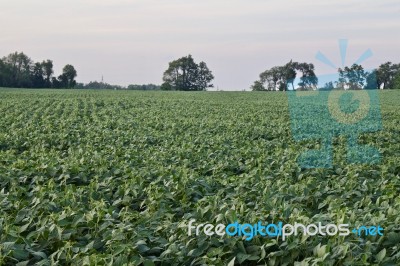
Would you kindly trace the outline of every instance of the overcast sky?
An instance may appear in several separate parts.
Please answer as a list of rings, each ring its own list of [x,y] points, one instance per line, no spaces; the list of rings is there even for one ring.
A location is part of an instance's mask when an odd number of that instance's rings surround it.
[[[219,89],[230,90],[248,89],[261,72],[273,66],[283,64],[291,60],[313,62],[319,75],[335,71],[314,58],[319,50],[340,67],[341,63],[337,39],[349,38],[347,63],[352,64],[366,49],[371,49],[374,55],[363,64],[368,69],[386,61],[400,62],[400,2],[396,0],[295,0],[150,0],[12,0],[0,0],[0,57],[15,51],[23,51],[34,60],[52,59],[55,64],[55,70],[58,75],[65,64],[72,64],[78,70],[78,82],[100,81],[103,74],[106,82],[119,85],[152,83],[161,84],[163,71],[168,67],[168,61],[190,54],[198,61],[205,61],[216,77],[214,83]]]

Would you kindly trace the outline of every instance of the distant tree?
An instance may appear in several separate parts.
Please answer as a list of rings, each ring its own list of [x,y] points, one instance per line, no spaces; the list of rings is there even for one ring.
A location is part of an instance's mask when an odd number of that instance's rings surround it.
[[[196,90],[205,90],[210,87],[213,87],[213,85],[209,83],[214,79],[214,77],[212,73],[208,68],[205,62],[201,61],[198,65],[197,70],[196,77],[194,77],[195,85]]]
[[[390,77],[388,84],[388,88],[393,89],[396,87],[396,79],[399,75],[400,73],[400,64],[394,64],[391,66]]]
[[[85,86],[85,84],[83,83],[79,83],[77,82],[74,88],[77,89],[86,89]]]
[[[344,69],[339,68],[338,70],[339,74],[339,82],[343,83],[345,84],[347,89],[354,90],[358,90],[363,89],[366,82],[367,74],[364,70],[362,66],[357,64],[354,64],[350,67],[344,67]]]
[[[214,87],[210,83],[214,78],[212,73],[204,62],[200,62],[199,64],[195,63],[191,55],[187,56],[179,59],[171,62],[170,61],[168,69],[164,72],[163,79],[164,83],[161,88],[164,90],[170,90],[197,91],[201,91],[205,90],[210,87]]]
[[[173,89],[172,85],[168,82],[164,82],[161,86],[161,90],[168,91],[174,90]]]
[[[251,86],[251,90],[254,91],[265,91],[266,89],[261,81],[255,81],[253,85]]]
[[[393,89],[400,89],[400,73],[397,73],[397,74],[394,79],[393,84]]]
[[[77,73],[74,67],[73,66],[68,64],[63,69],[63,73],[58,77],[59,85],[64,88],[73,88],[76,84],[75,78],[77,75]]]
[[[320,89],[323,90],[330,91],[335,89],[335,87],[332,81],[328,82]]]
[[[28,56],[21,52],[21,53],[16,52],[11,54],[6,57],[4,57],[2,61],[7,65],[10,71],[10,76],[9,78],[10,82],[9,87],[32,87],[31,76],[31,70],[33,62]]]
[[[12,87],[12,83],[11,78],[12,74],[11,69],[1,58],[0,60],[0,87]]]
[[[366,74],[366,82],[365,89],[379,89],[381,86],[380,80],[377,79],[377,70],[372,70],[374,71],[368,72]]]
[[[71,65],[67,65],[63,70],[63,74],[56,78],[53,77],[53,63],[51,60],[47,60],[40,62],[35,62],[22,52],[14,52],[0,59],[0,86],[16,88],[48,88],[73,87],[75,84],[76,71]]]
[[[46,86],[47,88],[51,87],[51,79],[54,72],[53,69],[53,61],[51,60],[46,60],[41,63],[43,73]]]
[[[52,88],[62,88],[63,86],[63,85],[60,80],[60,76],[59,78],[54,77],[53,76],[51,80]]]
[[[263,72],[259,75],[260,79],[253,84],[252,90],[282,91],[287,91],[289,86],[291,83],[292,90],[295,90],[294,82],[297,75],[297,71],[301,72],[302,74],[299,85],[301,90],[315,89],[318,83],[318,79],[315,74],[313,64],[293,62],[292,59],[290,62],[282,66],[275,66],[270,69]]]
[[[286,91],[289,83],[292,87],[292,90],[295,90],[294,83],[294,81],[297,75],[296,70],[297,68],[298,70],[298,63],[291,60],[290,62],[285,65],[283,69],[284,73],[283,77],[285,81],[285,85],[284,87]]]
[[[31,76],[32,87],[35,88],[42,88],[46,87],[46,84],[43,71],[42,64],[37,62],[37,63],[34,64],[33,69]]]
[[[151,84],[144,84],[142,85],[132,84],[127,87],[128,90],[160,90],[160,86],[159,85]]]
[[[392,63],[391,62],[387,62],[385,63],[380,65],[377,70],[377,78],[383,86],[383,90],[387,88],[390,81],[392,75],[391,74]],[[381,88],[380,86],[379,88]]]
[[[376,71],[376,75],[378,82],[378,84],[380,84],[379,88],[386,89],[388,89],[393,88],[394,84],[394,80],[398,73],[400,73],[400,64],[394,64],[391,62],[387,62],[385,63],[380,65]]]
[[[260,74],[260,83],[262,84],[266,84],[266,89],[269,91],[274,91],[278,90],[282,81],[282,67],[278,67],[278,66],[265,71]]]
[[[318,79],[315,73],[315,68],[313,64],[311,63],[298,63],[295,70],[299,70],[302,74],[301,78],[300,76],[300,81],[298,85],[300,86],[299,90],[313,90],[317,88],[318,83]]]

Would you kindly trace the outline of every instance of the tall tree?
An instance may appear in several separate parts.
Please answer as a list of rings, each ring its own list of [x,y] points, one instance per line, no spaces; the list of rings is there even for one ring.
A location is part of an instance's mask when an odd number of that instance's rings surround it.
[[[38,62],[34,64],[33,69],[31,76],[32,86],[34,88],[43,88],[46,86],[44,76],[43,68],[41,63]]]
[[[46,87],[51,87],[51,79],[54,72],[53,69],[53,61],[51,60],[46,60],[41,63],[42,69],[45,79]]]
[[[31,70],[33,63],[31,59],[26,55],[22,52],[20,53],[16,52],[11,54],[4,58],[3,57],[3,62],[8,65],[11,73],[10,80],[10,87],[31,87],[32,83],[30,78],[31,76]]]
[[[280,82],[281,84],[282,75],[281,70],[282,72],[282,68],[280,67],[274,67],[270,69],[265,71],[260,74],[260,83],[262,84],[266,84],[268,92],[269,91],[276,91],[279,87]]]
[[[168,69],[164,72],[163,79],[164,82],[162,86],[162,90],[172,90],[195,91],[201,91],[214,86],[210,83],[214,78],[212,73],[204,62],[200,62],[199,64],[195,63],[191,55],[180,58],[169,63]]]
[[[345,84],[347,89],[354,90],[358,90],[363,89],[366,82],[367,74],[362,66],[357,64],[354,64],[350,67],[344,67],[344,69],[339,68],[338,70],[339,74],[339,81],[344,83]]]
[[[393,89],[400,89],[400,72],[398,73],[397,73],[394,79],[393,84]]]
[[[388,88],[392,89],[395,88],[396,84],[396,78],[399,76],[400,72],[400,64],[394,64],[391,66],[390,73],[390,78],[388,84]]]
[[[303,63],[293,62],[292,60],[286,64],[282,66],[276,66],[272,68],[261,73],[259,81],[256,81],[251,88],[253,90],[262,90],[262,89],[270,91],[284,91],[288,90],[289,85],[291,84],[292,90],[295,90],[294,83],[297,75],[297,71],[300,71],[302,74],[299,85],[301,90],[316,89],[318,83],[318,79],[314,71],[314,64]]]
[[[63,68],[63,72],[59,77],[58,79],[61,86],[61,87],[68,88],[73,88],[76,84],[75,77],[77,76],[77,72],[73,66],[68,64]]]
[[[300,86],[299,90],[313,90],[317,88],[318,83],[318,79],[315,73],[315,68],[313,64],[311,63],[298,63],[296,69],[297,70],[299,70],[302,74],[301,78],[300,76],[300,81],[298,85]]]
[[[372,70],[371,72],[367,72],[366,75],[366,82],[365,89],[379,89],[381,86],[381,82],[377,77],[377,70]]]
[[[395,85],[393,83],[395,78],[400,71],[400,64],[394,64],[391,62],[387,62],[385,63],[380,65],[376,71],[377,81],[378,79],[379,83],[383,85],[383,89],[391,88]],[[378,87],[381,88],[381,87],[382,86]]]
[[[12,87],[12,83],[11,78],[12,74],[11,69],[8,64],[6,64],[1,58],[0,60],[0,87]]]
[[[298,63],[291,60],[291,61],[284,66],[284,80],[286,81],[285,84],[285,90],[287,90],[287,85],[290,84],[291,84],[292,88],[292,90],[295,90],[294,85],[294,81],[297,75],[296,70],[298,67]]]

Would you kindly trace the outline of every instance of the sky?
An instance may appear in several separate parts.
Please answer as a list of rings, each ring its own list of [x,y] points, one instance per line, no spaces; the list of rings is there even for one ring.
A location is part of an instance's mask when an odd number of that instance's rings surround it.
[[[191,54],[197,62],[205,61],[215,77],[214,86],[220,90],[239,90],[248,89],[262,71],[277,65],[282,65],[291,60],[296,61],[314,63],[317,75],[332,73],[336,70],[316,60],[316,54],[320,51],[336,65],[341,67],[341,62],[338,44],[338,39],[348,39],[348,49],[345,65],[350,65],[369,48],[374,55],[363,63],[365,68],[371,69],[386,61],[400,63],[400,2],[396,0],[312,0],[167,0],[83,0],[0,0],[0,57],[16,51],[23,51],[35,61],[50,59],[54,61],[55,74],[60,74],[62,67],[71,63],[78,71],[78,82],[100,81],[103,75],[105,83],[124,85],[135,84],[162,83],[162,76],[170,61]]]

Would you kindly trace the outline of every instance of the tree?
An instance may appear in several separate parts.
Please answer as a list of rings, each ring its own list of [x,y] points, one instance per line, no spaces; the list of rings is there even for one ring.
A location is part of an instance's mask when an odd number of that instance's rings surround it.
[[[201,62],[198,64],[195,63],[191,55],[186,56],[188,57],[183,57],[177,60],[170,62],[168,69],[164,72],[163,79],[164,82],[162,86],[162,90],[172,90],[195,91],[201,91],[205,90],[209,87],[214,87],[210,83],[214,78],[212,73],[204,62]]]
[[[388,88],[390,89],[394,89],[396,85],[397,85],[396,80],[400,73],[400,64],[393,64],[391,67],[390,72],[390,76],[388,84]]]
[[[22,52],[14,52],[0,59],[0,86],[4,87],[21,88],[55,88],[66,87],[71,88],[76,84],[75,79],[77,75],[76,71],[73,66],[69,65],[65,66],[63,70],[63,74],[56,78],[53,77],[53,63],[51,60],[47,60],[40,62],[35,62]]]
[[[173,88],[171,84],[167,82],[164,82],[161,86],[161,90],[168,91],[174,90],[173,89]]]
[[[141,85],[135,84],[131,84],[126,88],[129,90],[159,90],[160,88],[160,86],[159,85],[151,84],[145,84]]]
[[[283,73],[284,71],[284,67],[279,66],[273,67],[270,69],[265,71],[260,74],[260,81],[261,85],[267,84],[266,90],[271,91],[281,90],[285,86],[286,82],[284,79],[285,74]]]
[[[10,71],[10,77],[9,78],[10,82],[9,87],[31,87],[32,84],[31,79],[31,70],[33,62],[28,56],[21,52],[21,53],[16,52],[11,54],[6,57],[4,57],[2,61],[6,64]]]
[[[385,63],[380,65],[376,71],[376,74],[379,85],[380,84],[379,88],[381,88],[381,85],[383,85],[383,89],[393,88],[394,84],[394,80],[398,73],[400,73],[400,64],[392,64],[392,62],[387,62]]]
[[[300,86],[300,90],[316,89],[318,83],[318,79],[315,74],[313,64],[293,62],[292,60],[283,66],[275,66],[270,69],[263,72],[259,75],[260,79],[254,83],[254,84],[251,88],[252,90],[287,91],[290,83],[293,90],[295,90],[294,83],[297,75],[297,71],[300,71],[302,74],[301,81],[298,85]]]
[[[63,69],[63,73],[58,77],[59,85],[60,86],[66,88],[73,88],[76,84],[75,78],[77,75],[77,73],[74,67],[73,66],[68,64]]]
[[[1,58],[0,60],[0,87],[12,87],[12,83],[11,78],[12,74],[11,69],[8,64],[6,64]]]
[[[294,81],[297,75],[296,70],[298,67],[298,63],[291,60],[290,62],[285,65],[283,69],[284,73],[283,77],[285,81],[285,89],[286,91],[289,83],[292,85],[292,90],[295,90],[294,85]]]
[[[261,81],[255,81],[253,85],[251,86],[251,90],[254,91],[265,91],[266,89]]]
[[[400,89],[400,71],[395,77],[393,83],[393,89]]]
[[[302,74],[300,81],[298,85],[300,86],[299,90],[315,90],[318,84],[318,79],[315,73],[315,68],[313,64],[311,63],[298,63],[296,69],[299,70]]]
[[[328,81],[330,82],[325,83],[324,88],[323,86],[320,90],[330,91],[335,89],[335,87],[332,81]]]
[[[358,90],[363,89],[366,81],[367,75],[367,74],[362,66],[357,64],[353,64],[351,67],[347,67],[347,66],[343,69],[339,68],[338,70],[339,74],[339,81],[340,83],[344,83],[347,89],[354,90]]]
[[[44,74],[42,66],[42,64],[37,62],[37,63],[34,64],[33,69],[31,76],[32,86],[34,88],[44,88],[46,84],[45,83]]]
[[[381,87],[381,83],[380,82],[377,78],[377,70],[372,70],[374,71],[368,72],[366,74],[366,82],[365,89],[379,89]]]
[[[53,69],[53,61],[51,60],[46,60],[41,63],[42,69],[44,76],[46,87],[51,87],[51,79],[54,72]]]

